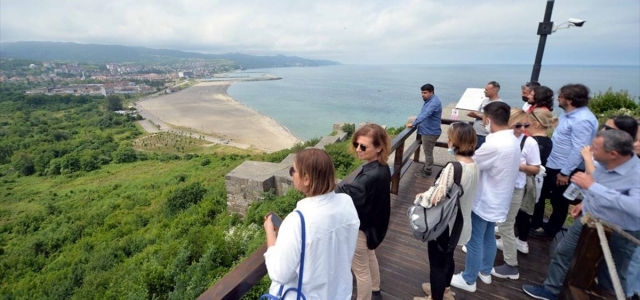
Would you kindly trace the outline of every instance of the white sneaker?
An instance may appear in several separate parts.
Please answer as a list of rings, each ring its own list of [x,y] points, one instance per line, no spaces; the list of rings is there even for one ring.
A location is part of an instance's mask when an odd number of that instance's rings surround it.
[[[483,282],[486,284],[490,284],[492,283],[492,279],[491,274],[485,275],[481,273],[483,272],[479,272],[478,274],[478,278]]]
[[[466,245],[463,245],[462,247],[462,251],[465,253],[467,253],[467,250]]]
[[[504,251],[503,248],[504,248],[503,241],[502,239],[496,239],[496,245],[499,250]]]
[[[529,246],[527,242],[519,240],[520,239],[516,238],[516,246],[518,251],[524,254],[528,254],[529,252]]]
[[[462,273],[457,274],[453,275],[450,285],[452,286],[472,293],[476,291],[476,283],[474,283],[470,285],[466,283],[462,276]]]

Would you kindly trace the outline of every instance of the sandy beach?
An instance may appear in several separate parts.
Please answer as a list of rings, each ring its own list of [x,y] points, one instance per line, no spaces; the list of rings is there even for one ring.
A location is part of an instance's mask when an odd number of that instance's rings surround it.
[[[137,103],[138,108],[177,130],[184,128],[189,128],[194,132],[199,132],[208,135],[221,138],[228,141],[230,145],[248,145],[267,152],[272,152],[291,147],[300,140],[272,118],[261,114],[230,97],[227,93],[227,88],[233,83],[226,81],[224,82],[203,82],[176,93],[148,99],[142,100]]]

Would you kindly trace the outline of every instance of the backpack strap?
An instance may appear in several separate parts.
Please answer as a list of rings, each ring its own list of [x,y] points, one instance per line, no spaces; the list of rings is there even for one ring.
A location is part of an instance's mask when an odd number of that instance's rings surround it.
[[[464,194],[464,190],[461,184],[462,171],[462,167],[461,163],[456,161],[457,162],[450,162],[454,168],[454,181],[460,188],[460,194],[457,199],[457,203],[458,209],[456,214],[456,218],[452,227],[449,242],[448,249],[446,249],[446,253],[450,253],[454,251],[460,238],[463,228],[464,222],[460,206],[460,198]]]
[[[526,140],[527,138],[527,137],[525,134],[521,142],[520,143],[520,150],[522,151]]]

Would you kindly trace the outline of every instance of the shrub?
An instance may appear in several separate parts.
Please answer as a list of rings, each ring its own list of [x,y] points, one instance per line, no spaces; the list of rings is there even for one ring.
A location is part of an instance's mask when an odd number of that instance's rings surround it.
[[[168,198],[165,204],[165,208],[167,213],[171,215],[175,214],[188,207],[193,204],[196,204],[202,200],[207,191],[200,182],[195,182],[181,188],[179,188],[172,192]]]
[[[610,87],[606,92],[596,94],[590,99],[588,107],[595,114],[599,116],[608,111],[624,109],[634,110],[638,108],[638,104],[634,98],[634,97],[630,95],[628,91],[624,90],[613,92]]]

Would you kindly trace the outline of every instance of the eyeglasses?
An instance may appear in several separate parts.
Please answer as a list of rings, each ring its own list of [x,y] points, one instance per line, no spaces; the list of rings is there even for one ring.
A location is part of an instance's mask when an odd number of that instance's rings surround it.
[[[613,127],[612,127],[605,124],[603,126],[602,124],[602,129],[605,130],[613,130],[618,129]]]
[[[289,170],[289,171],[290,176],[294,176],[292,175],[297,172],[293,166],[291,166]]]
[[[361,150],[361,151],[366,152],[367,150],[367,146],[364,145],[356,142],[352,142],[354,143],[352,144],[355,150],[358,150],[359,147]]]
[[[515,129],[519,129],[523,127],[525,128],[525,129],[530,127],[530,124],[528,123],[524,124],[515,124],[514,127]]]

